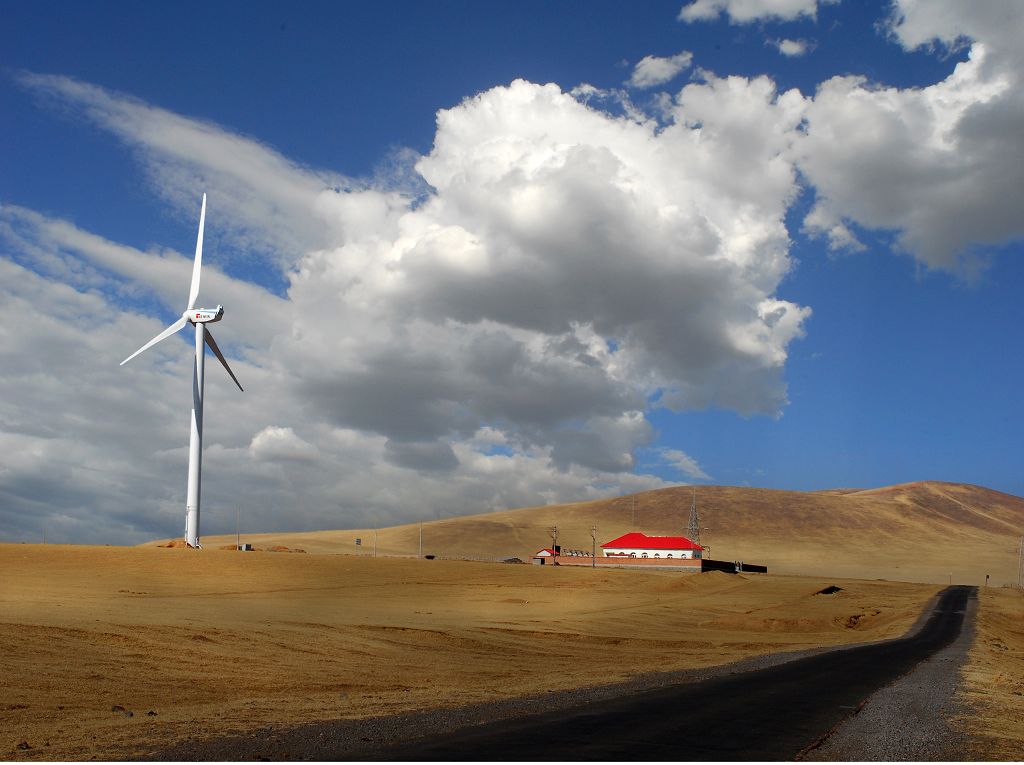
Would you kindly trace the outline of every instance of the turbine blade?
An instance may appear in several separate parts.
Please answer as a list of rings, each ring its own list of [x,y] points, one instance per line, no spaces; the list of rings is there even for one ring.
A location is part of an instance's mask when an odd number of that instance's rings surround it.
[[[123,365],[139,354],[171,335],[183,328],[187,322],[184,316],[177,321],[132,354],[119,364]]]
[[[194,308],[199,293],[200,281],[200,275],[202,259],[202,250],[205,220],[206,200],[206,194],[204,193],[202,199],[201,213],[196,247],[192,277],[188,303],[186,310]]]
[[[235,376],[229,365],[216,343],[210,331],[204,326],[205,341],[222,364],[232,379],[236,384],[243,393],[244,390]]]

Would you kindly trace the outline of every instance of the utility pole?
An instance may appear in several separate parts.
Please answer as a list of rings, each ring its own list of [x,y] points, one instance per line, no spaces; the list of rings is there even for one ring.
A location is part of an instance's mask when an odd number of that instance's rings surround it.
[[[558,529],[556,525],[551,528],[552,542],[552,551],[553,557],[557,555],[557,545]]]
[[[419,525],[419,556],[422,560],[423,554],[423,522],[421,521]]]
[[[596,539],[597,529],[596,525],[591,527],[592,543],[592,568],[596,568]]]
[[[378,523],[376,513],[374,515],[374,534],[373,555],[374,559],[377,555],[377,527]]]
[[[240,543],[240,507],[236,505],[236,551],[241,550]]]
[[[631,499],[632,499],[632,520],[631,527],[634,531],[636,528],[636,498],[634,494]]]
[[[1022,574],[1024,574],[1024,536],[1022,536],[1019,550],[1018,573],[1018,577],[1017,584],[1019,590],[1022,586]]]

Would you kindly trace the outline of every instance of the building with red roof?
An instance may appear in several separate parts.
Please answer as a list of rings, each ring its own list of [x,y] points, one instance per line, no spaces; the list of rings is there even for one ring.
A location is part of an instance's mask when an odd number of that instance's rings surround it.
[[[702,557],[703,547],[687,538],[680,536],[649,536],[639,532],[630,532],[601,545],[605,557],[622,558],[692,559]]]
[[[548,562],[555,563],[557,562],[558,554],[553,548],[543,548],[532,557],[532,563],[542,565]]]

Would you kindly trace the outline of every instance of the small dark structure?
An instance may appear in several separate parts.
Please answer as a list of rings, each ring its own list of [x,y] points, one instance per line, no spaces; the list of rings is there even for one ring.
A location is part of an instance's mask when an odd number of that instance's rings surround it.
[[[815,593],[815,595],[831,595],[842,591],[842,588],[835,585],[830,585]]]
[[[701,572],[716,571],[721,571],[727,573],[767,573],[768,569],[765,565],[752,564],[741,561],[722,561],[705,558],[701,558]]]

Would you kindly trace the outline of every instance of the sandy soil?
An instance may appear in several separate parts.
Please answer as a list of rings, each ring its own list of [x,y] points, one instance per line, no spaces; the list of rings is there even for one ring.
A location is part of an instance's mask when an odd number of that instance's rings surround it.
[[[981,740],[978,749],[969,754],[969,759],[1024,761],[1024,590],[988,587],[980,590],[976,639],[969,653],[967,665],[962,672],[965,682],[959,695],[973,711],[960,725]]]
[[[714,665],[764,653],[887,638],[907,631],[938,586],[827,578],[565,569],[486,563],[205,550],[17,545],[0,545],[0,759],[107,759],[139,755],[178,740],[281,723],[369,716],[613,682],[645,672]],[[844,589],[829,597],[813,593],[831,583]]]

